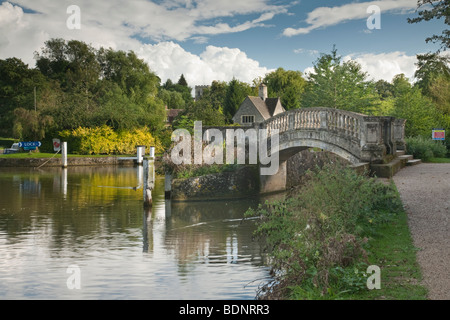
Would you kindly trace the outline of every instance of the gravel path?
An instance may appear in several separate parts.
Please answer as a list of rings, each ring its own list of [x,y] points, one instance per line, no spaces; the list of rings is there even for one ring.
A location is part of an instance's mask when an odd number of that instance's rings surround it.
[[[399,191],[409,219],[409,224],[415,247],[419,248],[417,259],[422,269],[423,279],[423,285],[429,289],[428,298],[432,300],[450,300],[450,164],[431,164],[427,163],[404,168],[393,177],[394,181]]]

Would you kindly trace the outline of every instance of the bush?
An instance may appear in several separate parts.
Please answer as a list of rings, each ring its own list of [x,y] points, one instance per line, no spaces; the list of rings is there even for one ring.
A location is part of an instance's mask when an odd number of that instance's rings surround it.
[[[447,149],[446,145],[439,141],[434,141],[429,138],[425,138],[421,136],[416,137],[411,137],[406,139],[408,153],[413,155],[417,159],[421,159],[425,161],[431,158],[439,158],[446,157],[447,153]]]
[[[259,216],[260,220],[257,226],[256,235],[264,240],[270,253],[274,280],[262,288],[260,295],[266,299],[270,299],[334,297],[343,293],[352,293],[365,288],[367,261],[367,253],[365,249],[369,238],[376,235],[378,226],[390,221],[403,208],[394,187],[384,185],[374,179],[359,175],[352,169],[337,165],[325,165],[321,170],[310,172],[306,184],[293,196],[284,201],[265,204],[256,210],[249,209],[246,216]]]
[[[103,127],[87,128],[80,127],[73,130],[66,130],[59,133],[61,140],[68,142],[69,153],[84,154],[84,155],[101,154],[109,155],[114,154],[134,154],[138,145],[146,146],[147,150],[152,146],[155,146],[155,152],[158,153],[162,152],[162,145],[151,134],[148,128],[135,129],[131,130],[123,130],[116,132],[111,128],[107,126],[101,126]]]

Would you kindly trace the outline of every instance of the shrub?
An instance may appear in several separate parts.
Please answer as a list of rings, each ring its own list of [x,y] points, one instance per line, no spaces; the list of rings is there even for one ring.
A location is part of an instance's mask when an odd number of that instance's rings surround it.
[[[69,152],[73,153],[89,155],[94,154],[104,154],[108,155],[113,154],[134,154],[138,145],[146,146],[146,148],[150,148],[150,146],[155,146],[155,152],[157,153],[162,152],[162,145],[151,134],[148,128],[144,128],[129,130],[123,130],[116,132],[111,128],[107,126],[101,126],[103,127],[88,128],[80,127],[73,130],[66,130],[59,133],[60,138],[68,143]]]
[[[447,156],[447,149],[446,145],[439,141],[434,141],[429,138],[425,138],[421,136],[411,137],[406,139],[408,153],[412,154],[415,158],[425,160],[436,157],[438,158]]]
[[[364,274],[367,268],[367,254],[365,249],[369,238],[375,235],[378,226],[391,220],[395,214],[401,210],[402,206],[394,187],[384,185],[374,179],[359,175],[354,170],[335,163],[335,165],[326,165],[320,170],[310,173],[307,182],[295,195],[281,202],[267,203],[256,210],[249,209],[246,216],[260,216],[255,235],[264,240],[271,255],[271,265],[274,277],[272,282],[263,287],[259,295],[267,299],[333,297],[344,292],[348,293],[355,292],[365,287],[364,279],[368,279]]]

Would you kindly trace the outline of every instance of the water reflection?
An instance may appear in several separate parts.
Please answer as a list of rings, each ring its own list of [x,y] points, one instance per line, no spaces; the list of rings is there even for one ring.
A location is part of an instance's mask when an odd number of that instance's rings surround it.
[[[0,170],[0,298],[83,299],[254,299],[259,283],[267,279],[268,274],[259,245],[251,239],[255,221],[243,219],[243,214],[249,206],[256,206],[259,200],[186,203],[172,203],[164,199],[164,179],[158,176],[153,196],[153,207],[147,210],[143,208],[142,180],[143,176],[142,168],[94,167],[70,168],[65,169],[55,168]],[[69,265],[79,265],[82,276],[82,288],[78,290],[69,290],[66,285],[67,275],[66,270]]]

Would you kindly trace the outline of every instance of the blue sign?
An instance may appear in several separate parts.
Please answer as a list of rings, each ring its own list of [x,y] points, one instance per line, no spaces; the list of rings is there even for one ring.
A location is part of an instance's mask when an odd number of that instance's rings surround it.
[[[25,150],[35,150],[36,148],[41,146],[41,142],[37,141],[32,141],[34,142],[19,142],[19,147],[24,149]]]

